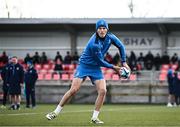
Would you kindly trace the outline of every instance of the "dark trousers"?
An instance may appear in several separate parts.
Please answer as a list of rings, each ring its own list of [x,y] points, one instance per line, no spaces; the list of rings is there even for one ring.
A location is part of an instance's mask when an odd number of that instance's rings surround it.
[[[178,106],[180,103],[180,96],[175,96],[175,101]]]
[[[36,106],[35,93],[35,89],[33,88],[26,88],[26,106],[29,107],[30,105],[30,99],[31,97],[32,107]]]
[[[3,88],[3,105],[6,105],[8,94],[8,88]]]

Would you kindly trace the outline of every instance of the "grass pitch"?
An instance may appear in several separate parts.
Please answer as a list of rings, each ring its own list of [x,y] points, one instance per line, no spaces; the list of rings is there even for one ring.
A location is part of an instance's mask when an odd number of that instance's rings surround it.
[[[99,118],[105,122],[106,123],[102,125],[100,126],[112,127],[114,126],[119,127],[168,127],[172,126],[176,127],[180,127],[180,107],[167,108],[165,105],[104,105],[101,112],[99,116]],[[95,105],[66,105],[64,108],[62,113],[55,119],[51,121],[48,121],[45,117],[45,115],[49,112],[53,111],[55,109],[56,105],[49,105],[41,104],[35,109],[27,109],[22,106],[20,111],[14,111],[6,109],[1,109],[0,112],[0,126],[59,126],[63,127],[72,126],[79,126],[83,127],[90,126],[99,126],[101,125],[95,125],[91,123],[90,124],[90,120],[94,106]]]

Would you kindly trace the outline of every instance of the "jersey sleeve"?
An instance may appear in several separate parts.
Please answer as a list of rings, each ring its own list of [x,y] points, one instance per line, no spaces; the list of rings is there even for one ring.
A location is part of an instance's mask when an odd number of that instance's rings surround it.
[[[121,60],[121,62],[126,62],[126,56],[125,47],[123,43],[113,34],[111,34],[112,44],[118,48],[120,54]]]
[[[105,61],[99,46],[95,44],[92,46],[92,50],[93,56],[97,62],[98,64],[99,65],[103,67],[112,68],[113,68],[113,65],[108,63],[108,62]]]

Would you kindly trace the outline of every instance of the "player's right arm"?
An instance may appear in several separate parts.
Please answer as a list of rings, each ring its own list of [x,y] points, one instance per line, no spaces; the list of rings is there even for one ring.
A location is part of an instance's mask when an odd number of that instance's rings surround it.
[[[113,68],[113,65],[108,63],[108,62],[105,61],[103,55],[99,46],[97,45],[99,44],[93,44],[91,50],[92,48],[92,53],[94,58],[99,66],[110,68]]]

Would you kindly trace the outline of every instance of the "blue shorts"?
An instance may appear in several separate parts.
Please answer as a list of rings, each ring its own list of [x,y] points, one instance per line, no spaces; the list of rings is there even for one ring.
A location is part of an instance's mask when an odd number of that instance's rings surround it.
[[[96,79],[97,80],[104,79],[101,69],[99,66],[96,66],[88,65],[80,63],[78,66],[74,75],[74,78],[80,78],[84,80],[87,78],[85,77],[89,77],[92,83],[95,84]]]

